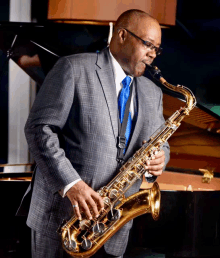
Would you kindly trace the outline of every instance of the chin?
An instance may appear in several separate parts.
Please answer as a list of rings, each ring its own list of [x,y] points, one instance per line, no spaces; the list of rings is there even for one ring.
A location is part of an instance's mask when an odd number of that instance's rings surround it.
[[[127,71],[124,70],[126,74],[127,74],[133,77],[139,77],[143,75],[146,69],[146,68],[145,64],[143,68],[143,66],[137,66],[132,69],[127,69]]]
[[[140,70],[134,71],[133,77],[134,76],[135,77],[139,77],[143,75],[145,71],[145,68],[144,70]]]
[[[135,70],[134,68],[133,75],[135,77],[139,77],[143,75],[146,69],[146,65],[142,63],[140,64],[142,65],[137,65]]]

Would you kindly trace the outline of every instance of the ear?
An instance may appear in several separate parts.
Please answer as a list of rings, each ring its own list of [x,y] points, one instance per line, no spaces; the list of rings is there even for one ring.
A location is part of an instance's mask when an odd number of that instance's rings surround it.
[[[123,44],[127,37],[127,31],[123,29],[119,29],[118,34],[119,40],[121,44]]]

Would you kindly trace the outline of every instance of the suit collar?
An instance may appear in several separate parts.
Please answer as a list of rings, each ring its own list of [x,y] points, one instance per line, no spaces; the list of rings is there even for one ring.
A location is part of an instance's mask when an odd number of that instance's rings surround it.
[[[102,88],[108,108],[112,126],[113,131],[115,139],[117,138],[118,134],[118,108],[116,90],[113,68],[110,58],[109,49],[107,48],[97,54],[97,61],[96,63],[97,67],[96,71]]]
[[[112,54],[109,48],[109,54],[113,69],[115,79],[116,87],[118,86],[116,85],[120,85],[123,80],[127,75],[126,74],[119,63],[118,62]],[[133,81],[133,77],[129,75],[130,79],[131,77],[131,82]]]

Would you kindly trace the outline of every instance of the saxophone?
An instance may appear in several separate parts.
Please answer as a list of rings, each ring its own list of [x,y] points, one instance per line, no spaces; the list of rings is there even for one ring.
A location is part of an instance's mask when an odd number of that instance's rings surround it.
[[[186,100],[186,105],[178,110],[151,136],[149,141],[142,146],[120,169],[116,177],[107,185],[101,188],[98,192],[103,199],[104,205],[104,211],[101,212],[98,218],[89,221],[82,212],[82,220],[79,220],[74,216],[60,228],[63,249],[72,256],[75,257],[87,258],[95,254],[109,238],[113,236],[122,226],[132,219],[145,213],[151,213],[154,220],[157,220],[159,216],[160,206],[160,190],[157,181],[153,184],[152,188],[138,192],[125,199],[124,194],[137,180],[142,178],[146,171],[143,166],[147,159],[150,160],[154,154],[161,150],[162,146],[166,143],[170,136],[176,131],[184,117],[193,109],[196,104],[196,100],[190,89],[180,85],[174,86],[168,83],[162,76],[160,71],[157,67],[149,66],[147,68],[154,78],[160,81],[163,85],[171,90],[183,94]]]

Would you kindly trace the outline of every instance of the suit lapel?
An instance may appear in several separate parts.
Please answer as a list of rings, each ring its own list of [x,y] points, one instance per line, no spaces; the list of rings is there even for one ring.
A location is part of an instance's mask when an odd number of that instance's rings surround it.
[[[110,58],[109,53],[109,49],[107,48],[98,54],[97,63],[97,69],[96,69],[98,77],[100,81],[108,108],[112,126],[113,131],[115,139],[118,135],[118,108],[116,92],[116,87],[114,77],[113,69]]]

